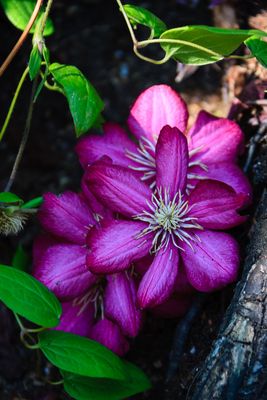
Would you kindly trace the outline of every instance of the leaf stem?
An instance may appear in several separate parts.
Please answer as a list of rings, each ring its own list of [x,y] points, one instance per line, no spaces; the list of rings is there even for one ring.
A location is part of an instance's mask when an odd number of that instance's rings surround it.
[[[20,91],[27,76],[29,71],[29,67],[27,67],[23,73],[16,89],[15,94],[13,98],[10,106],[7,115],[0,133],[0,142],[1,142],[9,123],[17,101]]]
[[[120,0],[116,0],[119,6],[119,8],[122,13],[128,28],[130,34],[134,45],[136,45],[138,42],[136,38],[135,34],[129,19]]]
[[[20,318],[17,313],[13,312],[16,320],[21,330],[21,331],[25,332],[26,330],[26,329],[23,324]]]
[[[33,83],[30,100],[25,127],[24,131],[23,132],[21,141],[17,155],[14,163],[10,177],[4,191],[6,192],[10,191],[11,188],[14,182],[19,165],[22,159],[29,135],[31,124],[33,112],[34,105],[34,101],[33,103],[35,92],[37,87],[38,79],[38,75],[37,75],[33,82]]]
[[[182,40],[178,39],[164,39],[158,38],[160,39],[155,39],[145,40],[138,42],[137,47],[139,48],[146,47],[147,45],[159,43],[157,44],[180,44],[188,46],[205,52],[211,55],[218,57],[223,58],[224,56],[211,50],[207,48],[192,42]]]
[[[9,54],[3,63],[0,68],[0,77],[2,76],[9,65],[23,44],[27,37],[29,33],[29,32],[33,25],[38,15],[43,2],[43,0],[37,0],[36,5],[29,21],[26,27],[21,35],[19,39]]]
[[[145,40],[139,42],[136,38],[135,34],[130,21],[128,17],[120,0],[116,0],[122,13],[126,23],[132,39],[133,45],[133,50],[137,57],[145,61],[158,65],[162,64],[166,62],[171,58],[175,51],[171,54],[166,55],[160,60],[156,60],[145,56],[141,54],[138,50],[138,48],[143,48],[151,44],[179,44],[188,46],[204,52],[217,58],[223,58],[222,55],[202,46],[195,43],[177,39],[153,39],[150,35],[149,39]]]
[[[48,384],[56,386],[57,385],[62,385],[64,382],[64,380],[62,379],[58,381],[51,381],[47,379],[44,381],[48,383]]]
[[[133,50],[137,57],[138,57],[143,60],[151,63],[156,65],[160,65],[163,64],[169,60],[172,56],[172,54],[165,54],[165,55],[161,60],[157,60],[147,57],[143,55],[139,52],[137,47],[135,46],[134,45]]]
[[[35,343],[33,337],[26,331],[21,331],[20,334],[20,338],[25,347],[31,350],[35,350],[40,348],[40,346],[39,342]],[[32,344],[28,343],[25,339],[25,335],[26,336],[31,339],[34,343],[35,344]]]

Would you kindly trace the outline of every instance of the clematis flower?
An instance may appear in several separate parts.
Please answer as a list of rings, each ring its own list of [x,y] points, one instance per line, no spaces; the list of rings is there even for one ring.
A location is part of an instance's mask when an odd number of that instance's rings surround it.
[[[88,291],[85,295],[62,304],[63,311],[60,323],[56,329],[78,334],[96,340],[121,356],[125,354],[129,348],[129,343],[126,337],[135,337],[139,332],[142,322],[142,312],[136,308],[136,289],[134,281],[127,273],[123,272],[99,279],[97,283],[92,287]]]
[[[99,212],[103,208],[89,191],[87,191],[90,201],[96,214],[92,211],[84,195],[71,192],[67,192],[58,197],[50,193],[44,194],[44,200],[39,213],[39,219],[46,233],[38,238],[34,243],[33,260],[34,267],[33,275],[54,292],[63,304],[63,312],[59,329],[90,337],[100,342],[121,355],[128,349],[128,342],[126,337],[135,337],[141,328],[142,318],[141,311],[136,308],[136,286],[131,274],[124,272],[103,277],[92,274],[88,269],[86,263],[86,257],[88,250],[86,243],[86,238],[93,226],[98,224],[100,217]],[[106,212],[109,217],[105,220],[110,221],[110,214]]]
[[[240,168],[236,165],[238,157],[243,148],[244,137],[242,132],[236,123],[224,118],[217,118],[204,111],[200,112],[192,128],[186,133],[188,114],[187,108],[182,98],[167,85],[155,85],[142,92],[133,105],[127,122],[131,132],[139,142],[140,146],[136,147],[122,128],[116,124],[110,123],[104,124],[104,136],[91,135],[83,137],[79,142],[76,148],[81,164],[85,168],[105,155],[109,156],[115,164],[131,168],[136,171],[141,180],[146,182],[153,188],[156,182],[156,174],[155,151],[156,145],[160,131],[166,125],[177,128],[187,136],[189,150],[189,160],[187,176],[188,180],[187,187],[188,192],[194,188],[199,180],[208,179],[220,180],[230,186],[238,193],[244,193],[244,203],[248,204],[251,200],[251,187],[246,177]]]
[[[220,182],[210,180],[200,181],[188,196],[186,191],[189,159],[188,146],[185,136],[176,128],[165,126],[161,131],[157,142],[155,155],[156,167],[156,192],[152,190],[127,168],[112,164],[107,158],[99,161],[89,167],[85,178],[94,195],[109,209],[122,215],[125,219],[114,221],[104,221],[101,227],[94,227],[87,236],[87,243],[90,249],[87,258],[88,268],[95,274],[109,274],[127,269],[133,261],[140,259],[151,252],[155,255],[150,267],[143,277],[139,286],[137,296],[138,303],[141,308],[154,307],[168,299],[174,290],[179,268],[182,259],[189,283],[197,290],[207,292],[221,288],[236,279],[239,260],[237,242],[228,234],[215,231],[230,228],[243,222],[245,218],[236,212],[244,203],[244,195],[235,193],[229,186]]]

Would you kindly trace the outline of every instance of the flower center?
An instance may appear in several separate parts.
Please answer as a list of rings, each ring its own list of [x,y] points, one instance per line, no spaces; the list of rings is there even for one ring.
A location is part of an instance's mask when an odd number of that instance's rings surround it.
[[[152,244],[151,251],[152,253],[156,253],[162,248],[166,249],[170,241],[172,242],[174,246],[183,250],[179,245],[180,241],[185,242],[193,249],[191,241],[200,240],[195,232],[196,229],[203,229],[197,222],[197,218],[191,216],[189,211],[193,208],[188,206],[188,201],[183,199],[183,196],[179,190],[171,201],[167,190],[165,190],[163,195],[161,189],[152,194],[151,202],[147,202],[151,211],[144,211],[133,218],[148,223],[148,226],[139,234],[137,238],[140,238],[152,232],[155,233]]]
[[[141,172],[143,172],[143,176],[141,178],[142,181],[149,181],[151,190],[155,187],[156,183],[155,179],[156,175],[155,149],[156,146],[148,138],[142,137],[139,141],[139,146],[136,153],[126,150],[126,156],[130,159],[137,163],[140,166],[128,166],[132,169]],[[194,155],[198,153],[202,150],[202,146],[201,146],[189,151],[189,162],[188,166],[189,170],[187,177],[188,180],[202,180],[207,178],[199,174],[194,173],[190,173],[190,167],[198,166],[204,171],[208,171],[208,167],[203,163],[199,161],[195,160],[195,161],[190,160]],[[187,194],[195,187],[188,182],[186,190]]]

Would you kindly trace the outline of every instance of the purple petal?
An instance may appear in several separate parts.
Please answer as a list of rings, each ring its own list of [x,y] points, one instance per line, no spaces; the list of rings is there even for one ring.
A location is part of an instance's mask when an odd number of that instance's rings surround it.
[[[33,262],[34,268],[33,275],[55,293],[58,298],[62,300],[70,300],[82,295],[87,291],[90,286],[96,282],[97,278],[92,274],[91,274],[86,265],[86,256],[87,250],[85,247],[74,244],[57,242],[54,240],[46,236],[41,236],[34,242]]]
[[[188,295],[174,293],[168,300],[150,310],[153,314],[162,318],[176,318],[181,317],[186,313],[190,306],[192,302],[192,294],[186,294]]]
[[[176,128],[171,128],[166,126],[161,130],[156,147],[156,175],[157,187],[169,190],[171,200],[179,190],[183,192],[185,188],[187,179],[188,155],[188,149],[186,137]]]
[[[94,313],[94,307],[92,303],[87,304],[89,305],[84,306],[77,304],[74,302],[62,303],[62,309],[63,311],[60,320],[60,324],[54,329],[71,333],[86,337],[88,336],[93,325]]]
[[[166,85],[155,85],[142,92],[136,100],[132,108],[127,122],[132,133],[138,138],[145,137],[153,142],[157,141],[158,136],[162,128],[166,125],[179,128],[183,133],[187,127],[188,113],[186,105],[182,98],[170,87]]]
[[[189,161],[200,161],[207,164],[210,163],[231,161],[235,162],[243,147],[244,136],[238,125],[234,122],[227,119],[220,118],[205,125],[198,131],[193,133],[192,137],[188,137],[189,147],[189,151],[200,149]]]
[[[200,175],[207,178],[220,181],[232,187],[235,192],[244,195],[244,202],[243,206],[246,206],[250,204],[252,200],[252,189],[250,184],[247,178],[241,169],[236,165],[230,162],[226,162],[222,163],[208,163],[208,171],[204,171],[199,167],[192,167],[188,169],[190,174]],[[197,180],[190,181],[190,185],[191,183],[194,185],[199,181]]]
[[[97,198],[107,207],[111,210],[122,214],[129,217],[137,215],[148,209],[147,200],[150,200],[151,196],[151,191],[148,186],[141,182],[139,178],[131,171],[127,168],[107,164],[104,162],[98,162],[87,169],[87,171],[85,179],[90,189]]]
[[[198,183],[195,189],[191,193],[189,199],[189,206],[193,208],[188,214],[197,219],[197,223],[204,228],[215,229],[229,229],[242,223],[246,220],[246,216],[240,216],[236,211],[243,206],[244,200],[244,195],[235,193],[231,187],[221,182],[209,180],[205,180]]]
[[[179,256],[178,251],[173,245],[169,244],[167,248],[162,248],[156,255],[150,267],[142,279],[138,289],[137,297],[139,306],[143,308],[153,307],[164,302],[171,294],[174,288],[176,277],[177,277]]]
[[[111,218],[112,214],[112,212],[106,208],[103,204],[98,201],[89,188],[87,183],[86,182],[85,177],[86,179],[86,174],[84,174],[81,183],[81,188],[88,205],[92,211],[93,215],[96,220],[100,218]]]
[[[114,123],[106,123],[103,128],[104,130],[104,135],[88,135],[81,138],[78,143],[76,147],[76,151],[78,155],[80,162],[84,169],[89,165],[100,159],[102,156],[107,155],[113,160],[114,164],[116,164],[127,167],[127,166],[132,164],[131,160],[125,156],[126,150],[134,152],[136,151],[136,147],[132,141],[129,138],[126,132],[118,125]]]
[[[218,118],[207,112],[203,110],[201,110],[198,114],[195,122],[188,132],[188,136],[191,137],[197,133],[199,131],[207,124],[210,122],[217,120],[218,120]]]
[[[109,273],[107,274],[118,272],[127,269],[133,261],[137,260],[145,256],[150,250],[152,243],[152,233],[139,238],[136,237],[147,227],[147,224],[142,222],[122,221],[114,221],[104,221],[101,228],[93,228],[88,237],[88,244],[90,251],[87,256],[87,264],[89,269],[94,273],[98,274]]]
[[[107,277],[107,284],[104,296],[104,305],[105,315],[111,320],[117,323],[125,335],[131,337],[135,337],[138,333],[141,327],[142,319],[142,312],[136,308],[136,287],[132,278],[124,272],[121,273],[114,274]]]
[[[65,239],[71,242],[79,244],[85,244],[86,237],[89,227],[95,224],[95,219],[94,219],[91,211],[82,197],[72,192],[66,192],[61,195],[57,196],[51,193],[46,193],[44,196],[44,201],[39,212],[39,218],[43,227],[45,230],[61,239]]]
[[[217,290],[235,281],[237,277],[239,262],[239,254],[238,245],[234,238],[227,234],[219,232],[207,231],[197,232],[200,242],[196,241],[192,242],[193,250],[183,242],[180,242],[181,247],[184,249],[181,253],[189,282],[199,291],[206,292]]]
[[[90,338],[97,341],[111,350],[120,356],[123,356],[129,349],[129,344],[128,342],[121,332],[118,326],[112,322],[107,319],[102,319],[97,322],[94,326],[90,334]]]

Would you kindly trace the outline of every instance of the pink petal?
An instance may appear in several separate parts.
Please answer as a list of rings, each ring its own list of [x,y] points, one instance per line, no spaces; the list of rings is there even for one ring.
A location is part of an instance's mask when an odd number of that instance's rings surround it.
[[[149,209],[146,201],[151,199],[151,191],[148,186],[143,183],[134,173],[127,168],[111,165],[104,162],[98,162],[87,169],[87,171],[85,179],[90,189],[97,198],[107,207],[111,210],[122,214],[126,216],[131,217],[141,213],[145,210]]]
[[[136,147],[132,141],[129,138],[126,132],[118,125],[114,123],[106,123],[103,128],[104,128],[104,135],[88,135],[81,138],[78,143],[76,147],[76,151],[78,155],[80,162],[84,169],[89,165],[100,159],[102,156],[107,155],[113,160],[114,164],[116,164],[127,167],[127,166],[132,164],[131,160],[125,155],[127,150],[135,152],[136,151]]]
[[[82,336],[88,336],[93,325],[94,313],[94,306],[91,302],[88,305],[84,306],[77,304],[73,301],[74,302],[62,303],[62,309],[63,311],[60,320],[60,324],[54,329],[67,332],[73,333]]]
[[[189,200],[189,206],[193,208],[188,215],[197,218],[197,223],[204,228],[215,229],[229,229],[242,223],[246,220],[246,216],[240,216],[236,211],[241,208],[244,202],[244,195],[235,193],[231,187],[221,182],[209,180],[204,181],[200,181],[190,195]]]
[[[160,188],[169,190],[171,200],[179,190],[183,192],[185,188],[187,179],[188,155],[188,149],[186,137],[176,128],[171,128],[167,125],[161,130],[156,147],[156,175],[157,187]]]
[[[208,163],[208,171],[204,171],[199,167],[193,167],[189,168],[189,173],[192,174],[200,175],[203,177],[220,181],[232,187],[235,192],[244,195],[244,202],[243,206],[246,206],[250,204],[252,200],[252,189],[250,184],[247,178],[241,169],[236,165],[231,162],[218,163]],[[191,183],[194,185],[199,181],[197,180],[190,181],[190,185]]]
[[[188,137],[189,147],[189,151],[192,151],[198,148],[200,149],[189,161],[200,161],[207,164],[210,163],[231,161],[235,162],[243,147],[244,136],[238,125],[234,122],[227,119],[220,118],[205,125],[198,131],[194,133],[192,137]]]
[[[105,315],[111,320],[112,320],[118,324],[124,334],[130,337],[135,337],[138,333],[141,327],[142,317],[141,311],[136,308],[136,287],[132,277],[124,272],[120,273],[107,276],[107,284],[104,296],[104,305]]]
[[[87,249],[82,246],[74,244],[57,242],[46,236],[41,236],[34,242],[33,262],[34,268],[33,275],[55,293],[58,298],[62,300],[71,300],[85,293],[92,284],[96,282],[97,278],[92,274],[91,274],[86,266],[86,257]]]
[[[93,228],[88,237],[88,244],[90,251],[87,256],[87,264],[89,269],[94,273],[98,274],[119,272],[128,268],[132,262],[145,256],[150,250],[152,243],[152,233],[139,238],[136,237],[147,227],[147,224],[142,222],[122,221],[114,221],[104,221],[101,228]]]
[[[156,255],[150,267],[142,279],[138,289],[137,297],[139,306],[143,308],[153,307],[164,302],[171,294],[174,288],[176,277],[177,277],[179,256],[177,249],[170,243],[167,248],[162,248]]]
[[[193,295],[191,294],[186,294],[188,295],[182,294],[174,293],[168,300],[161,304],[151,309],[152,314],[163,318],[175,318],[182,317],[188,310],[192,302],[192,299]]]
[[[199,131],[207,124],[210,122],[217,120],[218,120],[218,118],[207,112],[203,110],[201,110],[197,116],[196,120],[192,127],[190,129],[188,133],[189,138],[196,134]]]
[[[179,245],[185,249],[181,253],[189,282],[199,291],[206,292],[217,290],[235,281],[237,277],[239,262],[239,251],[237,241],[228,234],[210,231],[204,231],[202,232],[197,232],[200,242],[196,241],[192,242],[193,250],[182,241]]]
[[[129,349],[129,344],[128,342],[121,332],[118,326],[112,322],[107,319],[102,319],[97,322],[94,326],[90,334],[90,338],[97,341],[105,346],[120,356],[123,356]]]
[[[44,194],[44,201],[41,207],[38,215],[42,225],[45,230],[61,239],[65,239],[78,244],[85,244],[86,237],[89,227],[95,224],[95,219],[94,219],[91,211],[82,197],[72,192],[66,192],[59,196],[49,193]]]
[[[165,125],[169,125],[172,127],[176,127],[183,132],[185,131],[187,125],[188,113],[186,105],[182,98],[170,87],[166,85],[154,85],[142,92],[136,100],[132,108],[127,122],[131,132],[138,138],[145,137],[155,143],[161,130]]]

